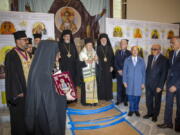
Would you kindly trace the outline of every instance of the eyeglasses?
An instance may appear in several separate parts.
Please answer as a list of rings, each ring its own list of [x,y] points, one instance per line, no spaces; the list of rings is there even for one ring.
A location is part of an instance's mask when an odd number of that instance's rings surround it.
[[[160,49],[152,48],[150,49],[153,51],[158,51]]]
[[[26,38],[22,38],[19,40],[24,40],[25,42],[29,40]]]

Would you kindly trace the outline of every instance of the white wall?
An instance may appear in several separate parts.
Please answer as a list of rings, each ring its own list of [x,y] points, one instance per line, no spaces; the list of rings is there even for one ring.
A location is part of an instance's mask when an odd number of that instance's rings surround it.
[[[113,17],[116,18],[122,18],[122,5],[121,7],[122,3],[122,0],[113,0]]]
[[[141,20],[152,21],[169,23],[180,22],[180,0],[127,0],[127,19],[136,20]]]
[[[0,10],[2,11],[3,10],[4,11],[8,11],[9,9],[9,0],[0,0]]]

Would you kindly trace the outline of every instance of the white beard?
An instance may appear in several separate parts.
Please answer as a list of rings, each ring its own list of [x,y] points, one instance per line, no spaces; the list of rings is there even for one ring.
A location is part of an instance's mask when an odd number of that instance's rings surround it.
[[[69,44],[70,42],[70,40],[64,40],[64,43]]]

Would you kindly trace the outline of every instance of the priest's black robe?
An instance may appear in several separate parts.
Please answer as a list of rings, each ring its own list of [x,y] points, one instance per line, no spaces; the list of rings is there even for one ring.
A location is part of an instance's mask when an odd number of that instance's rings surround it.
[[[97,80],[98,78],[98,98],[101,100],[107,100],[107,101],[112,99],[113,98],[112,89],[112,72],[110,72],[110,67],[114,67],[114,54],[111,46],[109,45],[104,46],[100,45],[98,45],[97,48],[97,53],[99,60],[98,76]],[[105,55],[107,59],[107,62],[104,61]]]
[[[32,50],[32,54],[34,55],[37,48],[35,47],[33,47]]]
[[[62,42],[59,42],[59,48],[61,57],[59,61],[60,68],[62,71],[63,72],[67,71],[69,72],[71,76],[75,86],[77,86],[79,83],[79,73],[78,75],[79,70],[78,68],[79,58],[78,53],[76,47],[74,43],[67,44]],[[68,52],[67,49],[71,49],[70,50],[71,57],[69,57],[67,56]]]
[[[65,131],[66,111],[66,97],[64,96],[58,95],[55,90],[55,86],[52,77],[52,73],[54,65],[56,54],[58,51],[58,43],[54,41],[50,41],[46,40],[48,41],[41,41],[37,49],[32,63],[31,66],[29,74],[27,90],[25,106],[25,121],[28,133],[30,133],[33,135],[65,135]]]
[[[10,52],[8,52],[5,58],[5,75],[6,73],[5,80],[5,85],[7,104],[8,105],[10,112],[11,131],[11,134],[14,135],[25,135],[25,129],[24,124],[25,126],[24,117],[24,97],[20,98],[21,97],[17,98],[17,95],[21,94],[22,92],[25,96],[26,88],[26,83],[24,74],[21,61],[17,53],[13,48]]]
[[[85,84],[83,78],[82,68],[86,67],[87,66],[85,62],[83,62],[79,61],[78,65],[79,69],[78,71],[79,77],[79,85],[81,89],[81,104],[84,105],[89,105],[87,104],[86,104],[86,100],[85,96],[86,98]]]

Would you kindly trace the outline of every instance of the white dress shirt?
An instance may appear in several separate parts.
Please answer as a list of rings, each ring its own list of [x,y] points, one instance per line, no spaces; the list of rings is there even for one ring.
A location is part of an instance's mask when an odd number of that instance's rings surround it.
[[[133,65],[136,66],[137,62],[137,56],[132,56]]]

